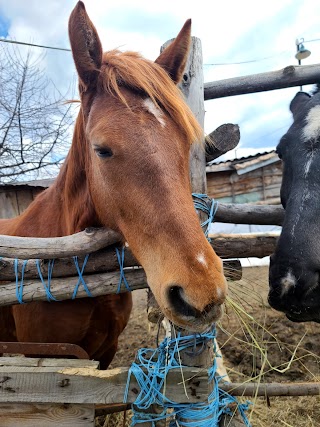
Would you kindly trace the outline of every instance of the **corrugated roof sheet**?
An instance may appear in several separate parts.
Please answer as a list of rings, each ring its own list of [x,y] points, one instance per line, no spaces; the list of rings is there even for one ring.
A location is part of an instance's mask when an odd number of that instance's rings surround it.
[[[274,162],[280,161],[274,149],[273,151],[269,152],[259,153],[249,156],[226,161],[212,164],[206,167],[206,172],[215,172],[230,171],[234,170],[238,172],[238,174],[242,174]]]
[[[28,181],[15,181],[2,184],[0,184],[0,186],[5,187],[9,187],[13,186],[14,187],[18,186],[35,187],[39,187],[46,188],[50,186],[54,181],[55,180],[51,178],[49,179],[36,180]]]

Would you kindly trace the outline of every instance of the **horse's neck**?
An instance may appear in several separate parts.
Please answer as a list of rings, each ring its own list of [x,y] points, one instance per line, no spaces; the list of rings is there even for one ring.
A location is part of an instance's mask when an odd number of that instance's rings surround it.
[[[39,194],[23,214],[13,219],[9,220],[0,221],[0,229],[3,234],[11,234],[23,236],[44,237],[53,237],[71,234],[80,231],[89,226],[101,226],[99,222],[92,203],[89,191],[87,178],[88,164],[88,153],[84,133],[81,110],[80,112],[75,127],[72,144],[68,155],[54,184],[46,190]]]

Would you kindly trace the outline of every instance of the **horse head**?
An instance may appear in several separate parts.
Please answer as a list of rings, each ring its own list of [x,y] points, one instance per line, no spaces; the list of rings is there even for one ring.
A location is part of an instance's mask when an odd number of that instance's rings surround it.
[[[271,257],[269,280],[270,285],[269,296],[269,301],[272,307],[285,313],[290,320],[297,321],[320,321],[320,284],[319,280],[320,266],[320,127],[320,93],[316,93],[312,96],[300,91],[291,102],[290,109],[293,115],[293,123],[286,134],[282,137],[277,147],[277,153],[282,161],[283,169],[283,175],[281,189],[281,201],[285,211],[285,216],[281,234],[275,252]]]
[[[155,62],[148,61],[135,53],[114,51],[103,53],[98,34],[87,14],[83,2],[78,2],[70,17],[69,24],[69,34],[74,60],[78,74],[81,103],[81,109],[77,124],[86,158],[85,165],[89,189],[93,205],[101,224],[120,232],[145,270],[148,282],[164,314],[176,324],[197,331],[203,330],[219,318],[227,289],[221,260],[216,255],[202,232],[192,201],[189,174],[189,155],[190,145],[201,138],[202,132],[191,112],[183,100],[176,85],[181,80],[186,63],[190,42],[191,20],[187,21],[174,42],[163,51]]]

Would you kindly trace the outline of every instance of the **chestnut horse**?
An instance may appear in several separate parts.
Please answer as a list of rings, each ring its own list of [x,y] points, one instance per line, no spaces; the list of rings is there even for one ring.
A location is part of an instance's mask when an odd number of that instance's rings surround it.
[[[281,234],[275,251],[270,260],[269,285],[270,283],[269,298],[270,305],[278,310],[285,312],[289,319],[296,322],[311,321],[320,322],[320,175],[320,92],[319,86],[312,96],[303,92],[298,92],[289,106],[293,116],[293,124],[281,139],[276,150],[282,162],[283,168],[281,191],[281,201],[285,211],[285,215]]]
[[[186,63],[190,42],[191,20],[187,21],[173,43],[162,52],[155,63],[144,59],[136,53],[114,51],[103,53],[98,34],[87,14],[83,3],[79,1],[71,14],[69,22],[69,34],[75,66],[78,71],[81,108],[77,118],[71,147],[65,162],[54,184],[39,195],[23,214],[16,218],[0,221],[0,234],[41,237],[52,237],[72,234],[91,226],[105,226],[120,232],[145,270],[148,282],[164,314],[177,325],[201,332],[219,318],[227,289],[221,261],[216,255],[202,232],[192,201],[189,174],[189,152],[191,143],[201,138],[202,132],[197,122],[182,98],[176,84],[180,81]],[[128,322],[132,304],[130,293],[60,302],[34,302],[12,307],[17,340],[39,342],[67,342],[81,345],[91,357],[100,360],[102,368],[107,367],[116,352],[118,337]],[[0,339],[5,340],[5,332],[10,332],[10,324],[6,329],[2,323]]]

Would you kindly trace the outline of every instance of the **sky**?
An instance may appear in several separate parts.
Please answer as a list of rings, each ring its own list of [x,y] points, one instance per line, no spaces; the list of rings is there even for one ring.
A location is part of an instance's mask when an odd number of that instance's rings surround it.
[[[96,27],[105,51],[114,48],[137,51],[150,59],[156,59],[161,45],[166,41],[176,36],[187,18],[192,18],[192,34],[202,40],[204,71],[204,81],[207,82],[253,74],[279,70],[289,65],[298,64],[295,58],[296,48],[296,39],[305,38],[305,48],[311,50],[311,56],[303,61],[303,65],[320,63],[320,41],[306,42],[320,38],[320,0],[270,0],[266,1],[250,0],[199,1],[163,0],[157,3],[146,0],[91,0],[85,2],[88,14]],[[288,104],[300,88],[291,88],[280,90],[206,101],[205,130],[208,134],[223,123],[236,123],[240,125],[241,139],[236,152],[231,152],[229,157],[240,157],[273,149],[292,122]],[[65,48],[69,48],[67,25],[69,15],[77,1],[68,0],[0,0],[0,37],[19,41]],[[70,52],[47,50],[41,61],[41,66],[62,93],[76,87],[76,75]],[[42,55],[43,49],[32,48],[34,55]],[[22,46],[18,48],[23,54],[28,48]],[[310,85],[303,90],[311,90]]]

